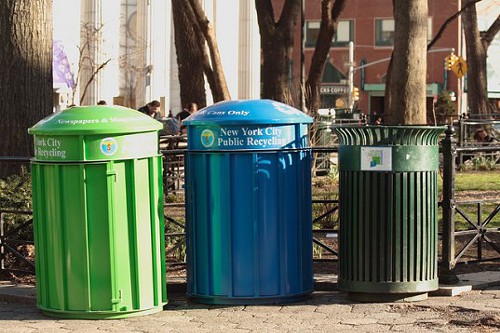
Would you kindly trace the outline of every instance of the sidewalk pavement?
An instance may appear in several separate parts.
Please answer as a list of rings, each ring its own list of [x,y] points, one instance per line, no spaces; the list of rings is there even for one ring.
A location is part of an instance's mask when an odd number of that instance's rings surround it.
[[[307,300],[300,302],[283,305],[265,305],[237,306],[205,305],[192,302],[185,295],[186,286],[184,277],[167,277],[167,290],[169,302],[160,313],[117,320],[76,320],[51,318],[44,316],[36,306],[36,288],[32,286],[16,285],[8,281],[0,281],[0,332],[175,332],[331,332],[426,332],[487,332],[500,331],[500,271],[488,271],[484,272],[459,275],[461,282],[457,285],[449,286],[441,285],[438,291],[431,293],[427,299],[417,302],[371,303],[362,303],[351,301],[345,293],[337,291],[336,284],[337,277],[329,274],[315,276],[315,290]]]

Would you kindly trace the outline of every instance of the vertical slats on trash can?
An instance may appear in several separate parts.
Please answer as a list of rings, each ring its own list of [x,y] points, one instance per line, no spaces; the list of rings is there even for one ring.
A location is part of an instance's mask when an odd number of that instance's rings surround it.
[[[163,215],[162,161],[158,149],[158,131],[163,125],[153,119],[134,110],[116,106],[90,106],[71,108],[50,116],[29,129],[29,133],[35,135],[35,154],[32,164],[35,244],[36,250],[37,305],[47,315],[65,318],[97,319],[130,317],[161,311],[166,303],[165,258]]]
[[[384,293],[390,300],[399,297],[397,294],[413,296],[437,289],[438,284],[437,275],[437,175],[438,161],[437,138],[445,129],[440,127],[403,127],[371,126],[361,127],[335,127],[334,131],[339,135],[340,145],[339,151],[340,163],[340,256],[339,289],[351,292],[353,297],[369,300],[384,300]],[[388,147],[392,155],[392,165],[390,170],[361,170],[361,155],[362,147]],[[372,297],[365,294],[377,294]]]
[[[310,176],[311,153],[307,146],[307,124],[312,120],[301,112],[281,103],[266,100],[260,101],[223,101],[201,110],[184,121],[188,129],[188,149],[186,153],[187,279],[187,294],[195,301],[220,304],[277,303],[296,301],[303,298],[312,292],[312,220],[309,206],[311,201]],[[260,139],[267,140],[265,145],[251,143]]]
[[[424,182],[429,183],[436,182],[435,175],[403,173],[385,176],[379,173],[359,173],[355,175],[346,171],[343,175],[341,188],[342,195],[352,202],[349,209],[342,216],[343,221],[349,221],[341,226],[347,230],[342,235],[342,254],[351,258],[350,270],[347,270],[347,261],[342,261],[342,267],[347,279],[383,282],[404,282],[426,280],[435,276],[437,267],[432,259],[435,255],[435,234],[436,226],[429,223],[435,213],[435,208],[427,203],[427,198],[435,193],[435,186],[429,187],[420,184]],[[371,192],[372,201],[367,198],[366,192]],[[388,188],[394,195],[389,195]],[[353,197],[360,197],[354,201]],[[396,201],[394,197],[402,199]],[[380,181],[386,182],[381,185]],[[416,191],[417,186],[421,188]]]

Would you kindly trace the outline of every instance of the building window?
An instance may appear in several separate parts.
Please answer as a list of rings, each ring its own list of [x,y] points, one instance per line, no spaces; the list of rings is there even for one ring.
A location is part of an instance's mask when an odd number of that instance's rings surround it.
[[[349,42],[354,40],[354,21],[352,20],[342,20],[338,22],[336,34],[334,38],[332,46],[337,47],[343,47],[347,46]]]
[[[320,21],[309,21],[307,22],[306,23],[306,35],[305,46],[308,47],[314,47],[319,34],[320,28]]]
[[[354,20],[342,20],[338,22],[337,29],[336,33],[332,41],[332,47],[340,47],[347,46],[350,41],[353,41],[354,29]],[[314,47],[316,43],[319,34],[320,28],[320,21],[306,21],[306,34],[305,47]]]
[[[394,32],[395,28],[394,19],[375,19],[375,46],[394,46]],[[432,39],[432,19],[433,18],[429,17],[427,23],[427,40],[429,43]]]
[[[375,46],[393,46],[394,42],[394,32],[395,28],[394,19],[375,19]]]

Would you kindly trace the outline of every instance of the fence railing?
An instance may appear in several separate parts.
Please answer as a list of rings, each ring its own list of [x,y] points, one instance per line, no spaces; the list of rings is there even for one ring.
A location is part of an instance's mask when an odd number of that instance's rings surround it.
[[[480,261],[484,259],[482,254],[483,244],[485,242],[493,248],[497,255],[496,257],[489,257],[488,260],[496,260],[500,259],[500,250],[496,242],[492,241],[489,236],[492,234],[499,234],[500,228],[487,228],[496,216],[500,216],[500,199],[494,200],[479,200],[457,201],[455,197],[455,171],[457,156],[461,153],[467,152],[475,154],[482,153],[500,153],[500,145],[476,147],[461,147],[457,145],[457,141],[454,137],[455,131],[453,126],[449,126],[445,133],[445,137],[442,142],[443,168],[443,199],[440,203],[443,211],[442,236],[442,251],[440,280],[445,283],[456,283],[458,279],[454,271],[457,263],[462,259],[461,262],[466,262],[473,261],[463,259],[465,253],[475,244],[477,245],[477,254],[476,261]],[[466,220],[469,225],[468,230],[457,231],[455,223],[457,215],[461,216]],[[473,236],[463,244],[460,250],[456,252],[457,244],[456,237],[470,235]],[[474,218],[461,207],[471,204],[478,205]],[[491,204],[491,211],[487,214],[487,218],[483,220],[482,207],[486,203]]]
[[[457,121],[455,121],[453,126],[456,132],[457,162],[460,165],[472,157],[477,153],[477,150],[467,148],[473,148],[478,146],[478,144],[473,137],[474,132],[479,129],[488,129],[489,132],[500,137],[500,114],[495,114],[485,115],[483,119],[478,119],[472,118],[466,114],[462,114]],[[493,156],[497,161],[498,164],[498,156]]]
[[[457,201],[455,197],[455,173],[457,157],[460,152],[475,154],[500,154],[500,145],[484,147],[460,147],[454,137],[455,133],[453,126],[449,126],[441,143],[443,190],[440,205],[443,217],[439,236],[441,240],[440,271],[440,280],[450,283],[456,281],[455,268],[458,263],[500,259],[500,227],[490,227],[494,219],[500,216],[500,200],[479,200]],[[167,202],[174,197],[182,197],[184,180],[184,167],[185,139],[176,137],[164,138],[162,151],[164,164],[164,187],[166,200],[165,207],[165,235],[168,246],[166,253],[168,258],[172,258],[174,253],[182,253],[185,249],[184,202]],[[311,204],[324,206],[319,215],[313,218],[313,242],[321,254],[316,256],[314,260],[338,260],[338,218],[332,228],[317,227],[324,219],[331,218],[338,210],[339,201],[334,199],[314,199]],[[5,232],[5,215],[26,215],[33,214],[29,211],[4,210],[0,210],[0,270],[14,270],[19,268],[5,266],[5,260],[10,255],[24,262],[24,267],[34,269],[34,262],[21,251],[22,246],[33,244],[33,240],[22,240],[15,237],[21,229],[32,228],[32,219],[28,219],[18,227]],[[326,154],[328,159],[335,160],[334,155],[338,152],[337,147],[312,147],[313,155]],[[31,159],[27,157],[0,157],[0,162],[26,162]],[[469,228],[464,230],[456,230],[455,225],[457,216],[465,220]],[[485,257],[483,248],[489,246],[498,255]],[[465,253],[472,250],[475,244],[475,257],[465,257]],[[171,260],[167,263],[172,265],[185,264],[182,260]],[[474,212],[462,208],[467,205],[476,205]],[[469,237],[466,241],[457,243],[457,237]],[[172,210],[177,212],[176,216],[171,215]],[[175,144],[171,144],[170,140],[175,140]],[[485,213],[485,206],[490,210]]]
[[[13,267],[8,268],[9,271],[17,271],[34,272],[35,264],[33,260],[29,257],[27,246],[33,246],[34,242],[33,239],[20,239],[19,236],[25,229],[33,229],[33,224],[32,211],[13,210],[5,209],[0,209],[0,270],[7,270],[6,264],[6,258],[11,255],[22,264],[18,264]],[[18,216],[24,215],[32,217],[21,223],[16,227],[6,230],[5,216],[9,214]]]

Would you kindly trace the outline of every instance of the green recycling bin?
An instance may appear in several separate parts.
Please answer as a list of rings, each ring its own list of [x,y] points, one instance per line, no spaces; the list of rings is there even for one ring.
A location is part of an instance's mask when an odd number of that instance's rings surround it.
[[[437,229],[437,182],[439,162],[438,137],[444,131],[445,127],[415,126],[361,126],[357,125],[332,127],[339,137],[339,163],[340,177],[339,181],[340,223],[339,272],[338,289],[349,292],[350,298],[362,301],[374,301],[421,300],[427,298],[427,293],[438,288],[437,261],[438,234]]]
[[[27,131],[34,136],[34,157],[31,162],[33,190],[33,203],[36,262],[37,304],[44,314],[55,317],[92,319],[109,318],[119,318],[148,314],[160,311],[167,302],[163,210],[162,162],[158,146],[158,132],[163,125],[152,118],[132,109],[115,106],[86,106],[67,109],[49,116],[39,122]]]

